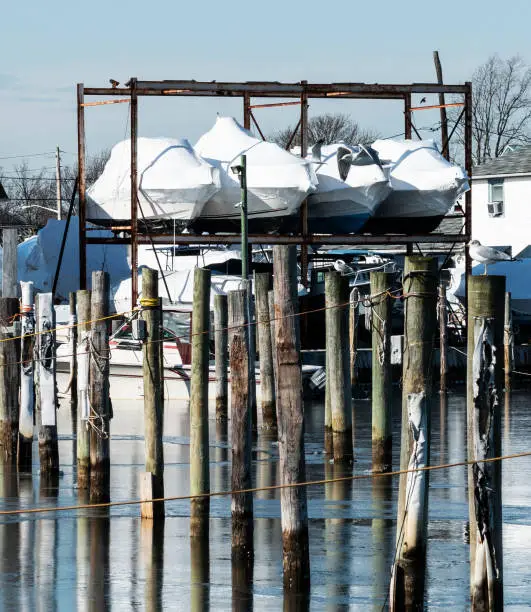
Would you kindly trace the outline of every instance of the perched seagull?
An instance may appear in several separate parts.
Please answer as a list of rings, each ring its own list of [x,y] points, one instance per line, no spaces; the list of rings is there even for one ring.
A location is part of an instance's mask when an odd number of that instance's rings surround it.
[[[109,79],[110,84],[111,84],[113,89],[118,87],[119,84],[121,84],[117,81],[111,78],[112,79]]]
[[[503,261],[515,261],[512,257],[502,251],[499,250],[492,247],[484,246],[477,240],[471,240],[468,245],[471,258],[476,261],[484,265],[484,274],[487,274],[487,266],[496,262]]]
[[[424,97],[420,100],[420,104],[425,104],[427,100],[426,101],[426,97]]]
[[[352,274],[355,272],[353,268],[346,264],[347,263],[343,260],[339,259],[335,261],[333,265],[335,270],[341,273],[343,276]]]

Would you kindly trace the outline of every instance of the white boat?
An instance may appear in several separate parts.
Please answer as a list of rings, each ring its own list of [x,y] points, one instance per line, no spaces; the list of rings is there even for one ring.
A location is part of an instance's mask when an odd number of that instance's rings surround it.
[[[163,318],[164,395],[167,400],[189,400],[191,380],[191,340],[190,336],[191,310],[163,309]],[[128,319],[110,338],[110,399],[137,399],[143,397],[142,342],[133,338],[132,329],[132,319]],[[57,348],[57,384],[60,392],[64,393],[68,386],[70,373],[70,358],[72,351],[71,345],[68,341]],[[303,365],[303,386],[311,388],[311,377],[323,370],[319,366]],[[214,363],[211,361],[208,386],[209,400],[215,401],[216,384]],[[255,368],[257,402],[260,401],[260,374],[259,367]],[[213,344],[210,351],[213,360]]]
[[[247,172],[248,214],[251,229],[255,223],[263,228],[268,220],[274,226],[281,220],[294,215],[299,209],[301,202],[317,187],[317,179],[311,163],[286,151],[276,144],[257,139],[232,117],[218,117],[214,127],[202,136],[195,145],[195,149],[200,156],[219,170],[221,181],[221,189],[212,195],[204,207],[199,219],[193,225],[194,229],[205,231],[216,231],[233,230],[240,222],[240,209],[238,205],[241,199],[239,175],[233,172],[233,167],[239,166],[242,153],[246,155]]]
[[[376,156],[371,154],[370,150],[360,145],[351,146],[340,143],[325,146],[315,145],[309,158],[314,163],[318,180],[317,191],[308,196],[308,213],[309,231],[317,233],[355,233],[360,231],[381,203],[389,194],[391,190],[390,184]]]
[[[376,152],[390,181],[392,191],[376,210],[374,214],[365,227],[367,231],[378,233],[425,233],[433,230],[456,202],[457,198],[469,188],[468,178],[463,168],[447,161],[439,152],[433,140],[394,140],[388,139],[375,141],[371,146]]]
[[[207,162],[199,157],[186,139],[154,138],[138,138],[137,145],[138,187],[139,219],[174,219],[186,223],[196,218],[201,212],[205,203],[221,188],[219,171]],[[114,146],[109,159],[102,174],[87,191],[87,220],[100,223],[107,221],[128,221],[131,217],[130,163],[131,149],[131,140],[125,140]]]

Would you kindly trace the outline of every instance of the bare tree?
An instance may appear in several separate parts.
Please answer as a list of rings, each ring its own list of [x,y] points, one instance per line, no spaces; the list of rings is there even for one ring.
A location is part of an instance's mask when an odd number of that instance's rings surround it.
[[[531,136],[529,131],[531,116],[531,69],[518,55],[505,60],[493,55],[473,73],[472,80],[473,104],[472,109],[473,159],[475,165],[481,164],[491,158],[499,157],[508,145],[531,144]],[[464,125],[461,121],[457,134],[462,143],[464,136]],[[454,120],[458,117],[455,111],[451,113]]]
[[[367,144],[371,143],[379,137],[378,133],[372,130],[361,128],[349,115],[341,113],[331,114],[327,113],[311,117],[308,122],[308,141],[309,146],[313,146],[316,142],[321,141],[325,144],[330,144],[342,141],[348,144]],[[293,146],[300,146],[300,129],[292,139],[293,132],[295,131],[295,126],[291,126],[286,128],[282,129],[271,135],[270,140],[285,148]]]
[[[26,226],[20,235],[24,237],[33,234],[46,224],[47,220],[56,216],[56,196],[55,175],[49,173],[44,167],[39,171],[30,171],[28,164],[25,160],[10,173],[10,178],[1,180],[9,199],[0,203],[0,224]],[[107,149],[95,155],[87,157],[86,164],[86,180],[87,188],[91,186],[101,174],[110,154]],[[63,166],[62,171],[61,193],[63,213],[67,213],[68,203],[71,199],[77,173],[77,166]]]

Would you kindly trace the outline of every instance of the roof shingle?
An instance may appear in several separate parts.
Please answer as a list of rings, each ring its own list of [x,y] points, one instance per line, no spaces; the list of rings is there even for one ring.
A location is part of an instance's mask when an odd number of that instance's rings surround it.
[[[511,175],[531,173],[531,146],[523,146],[517,150],[506,153],[500,157],[492,159],[480,165],[474,167],[472,171],[472,178],[475,179],[485,176],[498,175]]]

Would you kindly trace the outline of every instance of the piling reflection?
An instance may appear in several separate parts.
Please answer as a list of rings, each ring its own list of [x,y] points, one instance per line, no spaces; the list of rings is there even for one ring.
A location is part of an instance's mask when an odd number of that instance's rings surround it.
[[[348,510],[351,502],[353,481],[349,479],[336,481],[325,484],[326,514],[325,525],[326,558],[328,583],[327,588],[327,610],[331,612],[342,612],[349,609],[348,597],[351,580],[351,568],[352,560],[351,541],[352,523],[348,515]],[[352,467],[344,464],[333,464],[325,462],[325,479],[330,480],[344,478],[352,475]]]
[[[7,610],[14,604],[18,606],[17,582],[20,570],[20,562],[17,556],[13,563],[12,556],[12,552],[16,550],[19,542],[20,534],[20,522],[7,520],[0,524],[0,570],[2,574],[6,579],[2,585],[2,589],[3,609]],[[19,494],[18,480],[18,476],[15,465],[10,461],[4,461],[0,463],[0,498],[8,508],[11,501],[15,502]]]
[[[91,612],[99,612],[111,609],[110,592],[109,559],[110,531],[109,508],[98,509],[97,513],[88,519],[89,525],[90,568],[89,573],[88,595],[89,605],[88,610]]]
[[[232,610],[235,612],[244,612],[253,610],[253,594],[252,590],[253,586],[254,556],[244,558],[240,556],[232,555],[231,567],[232,569]]]
[[[141,545],[145,579],[144,598],[146,612],[158,612],[163,610],[163,599],[162,595],[163,587],[164,553],[164,520],[145,520],[141,521],[140,529],[141,531]]]
[[[310,595],[309,591],[302,593],[295,593],[285,590],[283,600],[283,612],[306,612],[310,610]]]
[[[510,447],[510,417],[511,397],[511,392],[506,390],[504,394],[504,412],[503,429],[504,433],[503,438],[503,451],[505,455],[511,452]]]
[[[197,535],[190,537],[191,567],[191,608],[192,612],[207,612],[210,608],[210,560],[208,519],[207,518],[196,532]]]
[[[393,511],[392,504],[392,490],[393,482],[391,477],[381,477],[372,479],[372,521],[371,525],[372,537],[372,567],[373,581],[372,594],[373,610],[380,612],[387,597],[392,566],[394,549],[392,545],[393,541],[394,522],[390,517]]]
[[[90,555],[90,541],[89,518],[83,514],[81,512],[76,521],[76,578],[77,608],[78,612],[85,612],[89,611],[88,600]],[[78,503],[83,504],[88,503],[89,496],[88,490],[78,489]]]
[[[440,434],[439,457],[439,463],[446,463],[448,458],[446,439],[447,441],[447,421],[448,401],[448,397],[445,392],[441,392],[439,398],[439,420]]]
[[[19,523],[18,565],[19,569],[20,603],[20,612],[33,612],[36,608],[36,599],[33,579],[35,542],[36,524],[36,520],[24,520]],[[19,503],[21,507],[30,507],[34,506],[33,480],[30,474],[19,475]],[[10,555],[14,552],[10,550]]]

